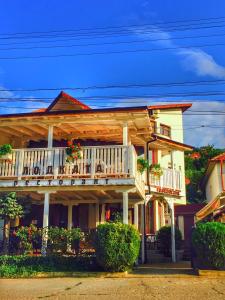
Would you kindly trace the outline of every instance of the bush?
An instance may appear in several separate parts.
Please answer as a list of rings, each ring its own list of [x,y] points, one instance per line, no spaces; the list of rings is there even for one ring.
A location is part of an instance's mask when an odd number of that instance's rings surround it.
[[[197,267],[204,268],[208,268],[225,269],[225,224],[220,223],[216,222],[209,222],[205,223],[199,223],[196,228],[193,232],[192,237],[192,242],[194,250],[196,254],[197,262]]]
[[[22,255],[30,252],[34,249],[39,249],[41,246],[42,234],[42,230],[37,228],[36,226],[31,224],[29,227],[20,227],[16,233],[16,237],[19,238],[19,249]]]
[[[157,234],[157,241],[159,245],[159,247],[162,253],[166,256],[171,256],[171,226],[163,226],[165,227],[161,227]],[[180,230],[177,228],[175,228],[175,245],[177,250],[179,250],[181,246],[182,236]]]
[[[132,225],[128,225],[117,222],[118,223],[107,223],[99,225],[97,228],[95,243],[96,256],[97,262],[104,270],[108,271],[117,272],[124,271],[132,267],[138,256],[140,247],[140,237],[138,232]]]
[[[70,256],[66,257],[64,256],[57,257],[59,256],[48,256],[44,257],[40,256],[0,256],[0,277],[27,277],[35,275],[39,272],[65,272],[88,271],[97,271],[96,263],[94,258],[89,256],[76,257]]]
[[[74,228],[70,230],[64,229],[65,228],[54,227],[50,227],[48,230],[48,252],[51,253],[62,253],[62,254],[67,252],[68,245],[71,244],[73,249],[74,248],[77,252],[78,251],[79,245],[79,241],[80,241],[82,237],[82,233],[80,229],[81,228]]]

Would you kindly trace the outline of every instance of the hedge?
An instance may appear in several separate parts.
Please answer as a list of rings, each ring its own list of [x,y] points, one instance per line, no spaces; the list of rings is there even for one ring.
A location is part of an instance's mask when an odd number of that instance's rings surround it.
[[[63,271],[61,272],[91,271],[95,271],[98,269],[96,263],[95,258],[90,256],[82,256],[78,257],[70,256],[45,256],[47,257],[39,256],[27,256],[23,255],[21,256],[0,256],[0,277],[6,277],[10,278],[19,277],[28,277],[36,274],[39,272],[58,272]]]
[[[208,222],[206,223],[199,223],[195,229],[192,234],[192,243],[196,258],[195,262],[197,267],[207,269],[225,269],[225,224],[220,223],[216,222]]]
[[[124,271],[132,267],[137,259],[139,253],[140,245],[140,237],[139,233],[136,228],[131,225],[123,224],[118,222],[116,223],[107,223],[99,225],[97,228],[95,243],[96,259],[98,264],[106,271],[117,272]]]
[[[166,257],[171,256],[171,226],[164,226],[160,228],[157,234],[157,241],[159,245],[160,250]],[[179,229],[175,227],[175,246],[177,250],[179,250],[181,246],[182,237],[181,233]]]

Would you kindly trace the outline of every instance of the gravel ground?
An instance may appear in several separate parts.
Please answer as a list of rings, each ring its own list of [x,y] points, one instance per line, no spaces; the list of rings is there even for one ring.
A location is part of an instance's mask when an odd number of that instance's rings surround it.
[[[200,278],[193,276],[183,278],[127,278],[66,278],[44,279],[0,279],[0,300],[11,299],[15,300],[38,299],[53,299],[57,300],[66,299],[86,299],[90,300],[95,299],[130,299],[128,300],[147,299],[185,300],[192,299],[204,300],[213,299],[225,299],[225,278],[217,279]]]

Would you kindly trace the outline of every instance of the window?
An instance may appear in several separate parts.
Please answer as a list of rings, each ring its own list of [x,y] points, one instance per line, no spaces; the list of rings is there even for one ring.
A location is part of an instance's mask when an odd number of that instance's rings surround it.
[[[171,137],[171,130],[170,126],[164,125],[165,124],[160,124],[160,134],[165,135],[163,136]]]

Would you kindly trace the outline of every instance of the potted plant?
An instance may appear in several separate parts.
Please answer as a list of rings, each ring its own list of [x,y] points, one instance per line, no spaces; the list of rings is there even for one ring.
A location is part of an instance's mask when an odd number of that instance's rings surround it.
[[[161,164],[152,164],[150,167],[150,171],[155,177],[159,179],[163,174],[163,171],[160,165]]]
[[[149,168],[149,165],[148,160],[147,160],[143,158],[138,158],[137,161],[137,168],[140,173],[143,174],[145,170]]]
[[[12,160],[12,146],[9,144],[5,144],[1,146],[0,147],[0,161],[6,161],[11,162]]]
[[[74,163],[75,160],[80,159],[83,157],[83,153],[81,148],[80,143],[73,143],[73,140],[67,142],[66,154],[67,154],[66,161],[68,163]]]

